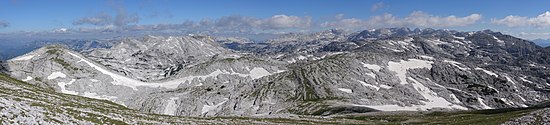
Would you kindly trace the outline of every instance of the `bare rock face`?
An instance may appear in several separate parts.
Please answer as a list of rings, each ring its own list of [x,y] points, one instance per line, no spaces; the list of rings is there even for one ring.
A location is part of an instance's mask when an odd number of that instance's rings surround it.
[[[349,33],[337,30],[333,30],[310,34],[289,34],[266,43],[232,42],[240,47],[226,48],[213,38],[208,36],[191,36],[165,37],[147,36],[142,39],[126,39],[109,48],[91,50],[82,54],[62,47],[51,46],[38,49],[30,53],[10,60],[6,62],[7,71],[15,78],[58,91],[63,93],[107,100],[124,105],[129,108],[152,113],[182,116],[254,116],[303,114],[314,115],[324,115],[378,111],[416,111],[488,109],[518,107],[526,107],[550,99],[547,68],[549,64],[532,56],[543,51],[531,42],[493,31],[463,32],[427,29],[421,30],[410,30],[406,28],[391,28]]]
[[[198,63],[201,63],[217,55],[225,55],[233,52],[218,45],[210,36],[193,36],[171,37],[166,37],[146,36],[141,39],[135,39],[129,38],[124,40],[110,48],[101,48],[88,52],[87,56],[126,76],[143,81],[152,81],[166,78],[186,66]]]

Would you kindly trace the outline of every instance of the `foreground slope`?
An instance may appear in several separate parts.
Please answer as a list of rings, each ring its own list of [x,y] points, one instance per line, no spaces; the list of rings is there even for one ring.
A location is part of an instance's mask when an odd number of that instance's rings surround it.
[[[100,100],[66,94],[58,93],[50,89],[35,86],[0,74],[0,120],[2,124],[475,124],[494,125],[503,123],[511,119],[527,114],[536,109],[507,109],[499,110],[467,111],[446,113],[438,112],[402,112],[341,115],[330,117],[320,117],[300,116],[289,118],[283,118],[235,117],[217,117],[207,118],[175,117],[171,116],[147,114],[132,110],[105,100]],[[548,109],[542,109],[529,113],[536,116],[528,115],[506,123],[508,124],[525,123],[531,123],[535,124],[540,123],[540,120],[535,120],[545,117],[541,112],[547,112]]]
[[[259,118],[229,117],[207,118],[177,117],[162,115],[148,114],[142,113],[108,101],[83,97],[66,94],[58,93],[51,89],[40,87],[14,79],[3,74],[0,74],[0,124],[340,124],[363,123],[368,123],[367,121],[363,121],[348,119],[322,118],[306,117],[297,117],[289,119],[273,118]]]

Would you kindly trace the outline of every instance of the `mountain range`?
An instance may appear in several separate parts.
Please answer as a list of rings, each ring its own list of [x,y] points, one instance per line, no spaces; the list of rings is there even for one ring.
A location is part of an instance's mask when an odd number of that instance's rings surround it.
[[[386,28],[354,32],[335,29],[313,33],[288,33],[261,43],[238,37],[219,37],[193,34],[178,36],[145,36],[102,41],[63,42],[38,48],[28,53],[2,62],[3,72],[16,79],[4,78],[13,83],[21,84],[28,88],[5,87],[11,82],[3,82],[5,88],[37,94],[36,89],[44,89],[49,94],[56,95],[52,102],[28,99],[4,98],[0,103],[6,105],[18,105],[28,111],[29,105],[61,105],[62,109],[51,109],[46,106],[38,111],[48,110],[59,111],[98,112],[81,106],[88,106],[92,103],[99,103],[97,110],[113,108],[120,109],[121,114],[99,115],[124,121],[138,117],[154,117],[149,114],[163,114],[153,120],[136,120],[128,123],[166,123],[152,121],[174,120],[171,116],[180,116],[185,119],[166,124],[176,124],[184,121],[211,122],[224,117],[261,118],[286,118],[290,121],[300,117],[308,120],[317,121],[313,116],[362,120],[361,114],[368,114],[369,118],[377,116],[370,113],[420,112],[495,111],[506,118],[507,124],[545,121],[538,117],[548,113],[548,109],[540,105],[550,98],[549,48],[539,46],[532,42],[490,30],[467,32],[448,30],[396,28]],[[50,118],[63,121],[69,116],[39,115],[41,119]],[[326,120],[327,124],[338,124],[347,120]],[[36,116],[14,117],[19,122]],[[63,100],[64,96],[86,101]],[[500,114],[501,109],[518,109]],[[192,119],[195,117],[209,117],[214,119]],[[30,114],[50,114],[52,113],[34,112]],[[267,124],[277,124],[277,122],[260,122]],[[237,120],[235,124],[244,122]],[[67,107],[63,104],[73,104]]]

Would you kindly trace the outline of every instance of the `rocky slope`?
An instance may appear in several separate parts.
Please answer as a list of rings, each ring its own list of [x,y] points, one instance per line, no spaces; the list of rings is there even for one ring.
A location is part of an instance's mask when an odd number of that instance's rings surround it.
[[[142,113],[108,101],[89,98],[67,94],[58,93],[52,89],[43,88],[11,78],[2,74],[0,74],[0,108],[0,124],[115,124],[119,125],[130,124],[340,124],[363,123],[367,125],[368,121],[334,118],[296,117],[288,119],[276,118],[266,118],[254,117],[250,118],[236,117],[199,118],[189,117],[177,117]]]
[[[52,89],[63,93],[113,101],[129,108],[151,113],[182,116],[266,116],[275,115],[290,116],[294,114],[317,115],[324,115],[381,111],[436,111],[511,108],[525,107],[539,103],[550,98],[548,79],[548,62],[535,57],[544,53],[544,49],[530,42],[507,35],[490,31],[462,32],[445,30],[394,28],[349,33],[337,30],[333,30],[310,34],[290,34],[263,43],[231,42],[235,47],[227,48],[226,44],[208,36],[157,37],[148,35],[142,39],[126,39],[109,48],[80,53],[61,47],[51,46],[42,48],[22,56],[9,60],[6,67],[11,76],[36,85]]]

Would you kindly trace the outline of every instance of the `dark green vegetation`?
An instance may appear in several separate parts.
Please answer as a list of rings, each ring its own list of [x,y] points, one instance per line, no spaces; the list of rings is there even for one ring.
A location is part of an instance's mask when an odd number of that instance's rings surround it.
[[[347,115],[335,117],[335,118],[339,118],[361,120],[371,121],[374,124],[387,124],[391,125],[396,124],[429,124],[438,125],[442,124],[463,125],[497,125],[521,116],[525,115],[543,107],[534,107],[532,108],[521,108],[499,109],[482,110],[472,111],[466,111],[444,112],[395,112],[383,114],[379,113],[359,115]]]

